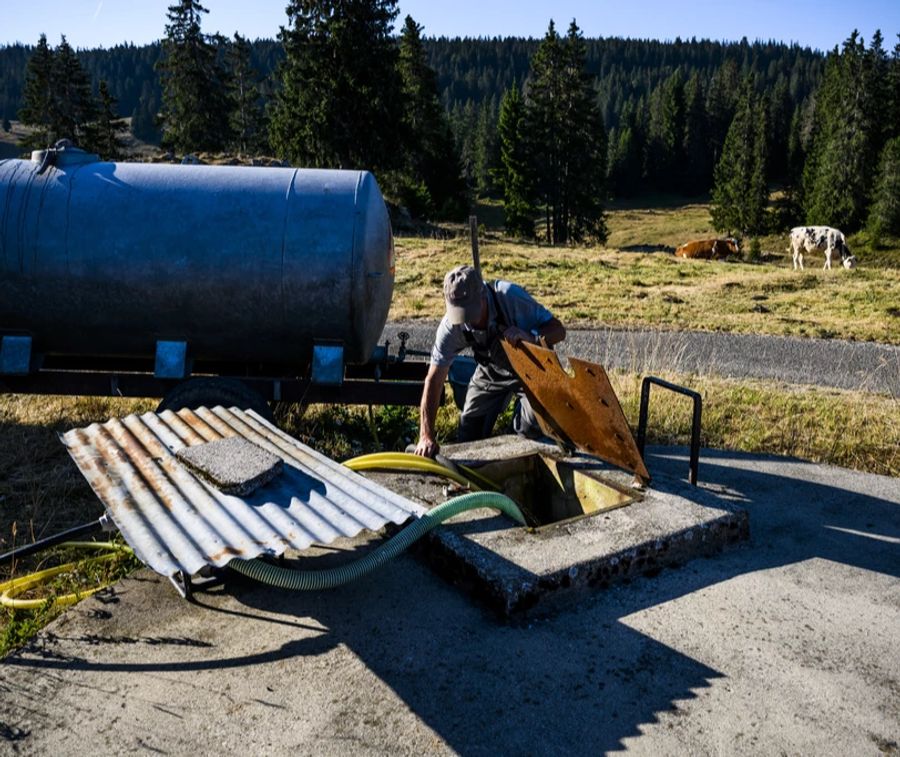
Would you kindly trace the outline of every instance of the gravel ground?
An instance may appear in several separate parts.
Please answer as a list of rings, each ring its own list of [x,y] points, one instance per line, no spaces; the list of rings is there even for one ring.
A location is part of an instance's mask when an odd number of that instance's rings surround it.
[[[873,343],[757,335],[699,332],[672,332],[656,330],[624,330],[602,328],[593,330],[574,329],[569,331],[566,341],[558,347],[558,352],[601,363],[607,368],[629,370],[640,373],[671,371],[678,373],[709,374],[733,378],[771,379],[782,382],[884,393],[895,397],[900,396],[900,347]],[[403,330],[411,335],[406,347],[415,350],[429,351],[437,325],[435,321],[392,322],[386,326],[382,339],[390,339],[394,350],[398,344],[396,335]]]

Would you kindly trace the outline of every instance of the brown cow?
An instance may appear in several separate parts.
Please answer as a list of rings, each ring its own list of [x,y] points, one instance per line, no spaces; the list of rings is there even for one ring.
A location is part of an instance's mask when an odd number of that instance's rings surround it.
[[[679,246],[674,253],[676,257],[707,259],[723,259],[730,254],[740,254],[739,246],[735,238],[723,239],[695,240]]]

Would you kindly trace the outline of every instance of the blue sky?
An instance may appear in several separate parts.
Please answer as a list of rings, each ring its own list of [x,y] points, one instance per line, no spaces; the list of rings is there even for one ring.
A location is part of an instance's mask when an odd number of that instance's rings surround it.
[[[587,37],[614,36],[668,40],[693,37],[720,40],[758,39],[794,42],[824,50],[842,42],[856,27],[868,43],[874,30],[881,28],[887,49],[892,49],[900,31],[900,0],[817,0],[746,0],[742,2],[707,0],[557,0],[551,3],[531,0],[400,0],[400,22],[407,13],[412,15],[429,36],[543,36],[551,16],[562,31],[574,17]],[[18,41],[34,44],[43,31],[54,46],[63,33],[75,48],[108,47],[126,40],[140,45],[163,37],[166,9],[172,0],[31,0],[10,5],[18,10],[5,13],[0,28],[0,45]],[[203,29],[208,33],[219,31],[230,36],[236,31],[249,38],[274,37],[285,20],[286,0],[205,0],[210,13],[204,18]]]

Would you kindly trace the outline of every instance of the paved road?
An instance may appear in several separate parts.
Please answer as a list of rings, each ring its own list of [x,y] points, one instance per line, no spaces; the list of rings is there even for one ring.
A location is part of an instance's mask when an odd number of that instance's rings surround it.
[[[896,480],[780,458],[707,450],[702,457],[703,488],[748,509],[752,541],[724,553],[590,596],[574,609],[522,626],[504,626],[410,555],[403,555],[372,576],[331,592],[294,594],[238,581],[186,604],[163,578],[142,570],[106,594],[85,600],[44,631],[34,645],[0,663],[0,754],[57,755],[179,754],[354,755],[598,755],[625,749],[635,755],[686,754],[761,754],[872,755],[897,753],[900,736],[900,492]],[[647,459],[654,476],[684,476],[685,451],[656,448]]]
[[[571,355],[601,363],[607,368],[630,370],[640,373],[667,371],[741,378],[771,379],[787,383],[804,384],[883,393],[900,398],[900,347],[873,343],[757,335],[699,332],[673,332],[654,330],[621,330],[620,329],[572,330],[558,350],[563,355]],[[407,347],[429,351],[437,322],[417,321],[389,323],[382,337],[390,339],[396,350],[396,334],[404,330],[412,336]]]

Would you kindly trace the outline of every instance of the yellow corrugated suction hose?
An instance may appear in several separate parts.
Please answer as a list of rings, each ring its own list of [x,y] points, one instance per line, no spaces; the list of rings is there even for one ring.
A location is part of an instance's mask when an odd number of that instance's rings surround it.
[[[54,577],[85,565],[111,561],[122,553],[134,554],[130,547],[110,542],[65,542],[60,546],[72,548],[103,550],[109,553],[75,563],[68,563],[15,578],[0,584],[0,605],[13,609],[26,610],[42,609],[51,599],[51,598],[28,599],[18,599],[19,595],[48,581]],[[67,606],[95,593],[107,585],[100,586],[52,598],[57,606]]]
[[[483,489],[497,491],[501,488],[469,467],[457,464],[455,470],[432,459],[405,452],[380,452],[361,456],[345,461],[344,465],[354,471],[373,470],[398,470],[415,471],[434,474],[446,477],[464,486],[471,486],[478,490]]]
[[[525,520],[515,502],[497,491],[500,487],[470,468],[459,464],[449,467],[432,459],[405,452],[383,452],[353,458],[343,464],[352,470],[401,470],[437,474],[465,486],[494,491],[476,491],[450,500],[436,507],[364,557],[346,566],[323,571],[298,571],[270,565],[259,560],[232,560],[228,566],[254,579],[284,588],[303,590],[331,588],[348,583],[371,571],[397,556],[423,535],[443,521],[467,510],[487,507],[497,509],[523,525]],[[19,595],[59,575],[75,568],[80,563],[68,563],[0,583],[0,605],[16,609],[41,609],[50,599],[18,599]],[[113,560],[119,552],[133,553],[129,547],[108,542],[66,542],[62,546],[107,550],[111,553],[88,559],[90,563]],[[69,606],[105,587],[101,586],[53,598],[57,606]]]

